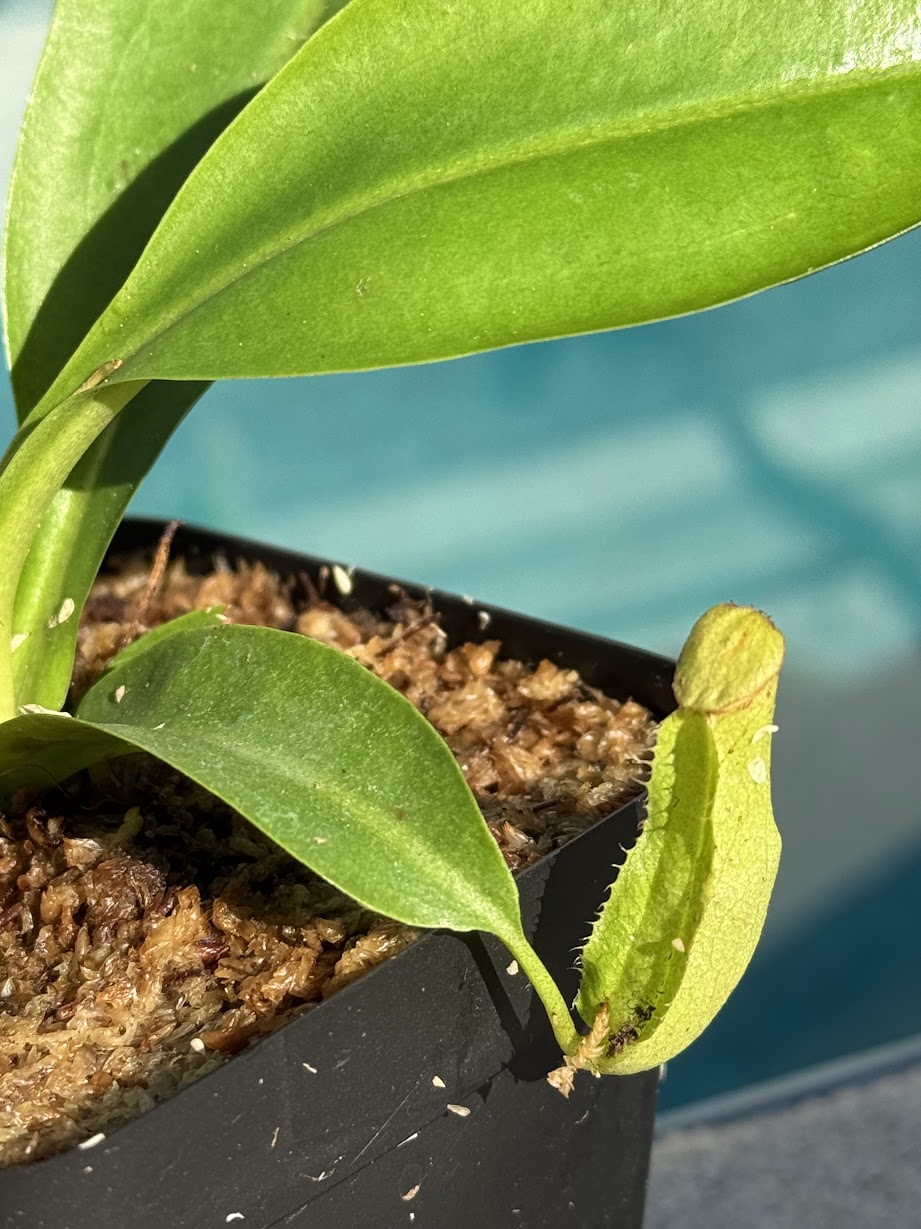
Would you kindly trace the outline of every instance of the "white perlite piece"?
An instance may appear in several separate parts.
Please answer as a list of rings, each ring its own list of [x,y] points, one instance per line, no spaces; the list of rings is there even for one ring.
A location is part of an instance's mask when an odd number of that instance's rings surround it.
[[[200,1054],[205,1052],[206,1048],[205,1044],[200,1037],[195,1037],[190,1040],[190,1046],[193,1051]]]
[[[519,966],[517,961],[514,960],[507,966],[506,971],[508,975],[513,976],[517,975],[519,972]]]
[[[11,652],[13,653],[29,638],[29,632],[15,634],[11,638]]]
[[[115,689],[114,697],[116,703],[120,703],[124,697],[127,689],[125,685],[121,685]]]
[[[337,589],[341,595],[346,596],[351,595],[353,588],[353,582],[350,572],[338,564],[334,564],[331,570],[334,583]]]
[[[415,1198],[419,1191],[421,1184],[416,1184],[405,1193],[401,1197],[403,1201],[408,1202]]]
[[[225,1219],[225,1223],[230,1223],[237,1220],[245,1220],[244,1214],[238,1212],[234,1212],[227,1215]]]
[[[435,1075],[432,1079],[432,1083],[435,1088],[442,1089],[446,1087],[445,1081],[439,1076]]]
[[[313,1074],[317,1073],[318,1069],[307,1062],[303,1062],[302,1065],[306,1070]]]
[[[754,782],[758,784],[763,784],[767,778],[767,767],[764,760],[760,757],[757,757],[748,763],[748,769],[749,774]]]
[[[680,953],[684,953],[686,949],[683,940],[679,937],[674,937],[671,942],[674,949]]]
[[[463,1105],[451,1103],[447,1103],[447,1107],[448,1111],[460,1117],[469,1117],[472,1111],[467,1107]]]
[[[94,1147],[105,1140],[105,1134],[100,1132],[93,1135],[79,1143],[77,1147],[81,1150],[86,1150]]]
[[[48,620],[47,628],[52,629],[66,622],[73,614],[76,608],[74,600],[68,597],[63,600],[59,611]]]

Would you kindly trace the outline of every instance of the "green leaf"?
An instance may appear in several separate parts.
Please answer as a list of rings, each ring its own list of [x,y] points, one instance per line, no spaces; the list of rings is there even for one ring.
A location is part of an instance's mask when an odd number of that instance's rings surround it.
[[[124,360],[115,378],[213,378],[335,371],[430,360],[527,340],[636,323],[713,305],[830,264],[916,224],[921,216],[921,20],[915,0],[780,0],[770,5],[719,0],[586,0],[571,6],[551,0],[356,0],[316,35],[226,130],[186,182],[138,265],[68,377],[72,381],[108,358]]]
[[[770,752],[777,679],[783,655],[783,639],[765,615],[745,607],[719,606],[706,613],[694,627],[680,659],[674,687],[680,707],[660,725],[649,792],[648,817],[635,847],[628,854],[582,954],[583,974],[577,1006],[585,1021],[595,1022],[600,1009],[607,1008],[607,1034],[592,1067],[604,1073],[626,1074],[658,1066],[688,1046],[712,1020],[746,969],[760,936],[779,860],[780,840],[773,819],[770,794]]]
[[[36,711],[0,724],[0,799],[25,782],[60,782],[83,766],[135,750],[148,751],[226,801],[289,853],[371,909],[415,926],[488,931],[506,943],[542,998],[562,1049],[572,1051],[578,1041],[565,1001],[522,932],[516,885],[451,752],[426,719],[399,693],[342,652],[295,634],[244,625],[159,633],[123,655],[83,698],[76,717]]]
[[[341,1],[325,0],[264,0],[259,5],[216,4],[211,0],[171,0],[167,5],[138,0],[58,0],[21,135],[6,226],[4,295],[8,349],[20,421],[25,418],[123,282],[182,182],[225,125]],[[55,709],[64,701],[71,671],[76,623],[53,625],[53,616],[65,600],[75,601],[78,614],[127,502],[206,383],[154,384],[137,394],[131,413],[112,424],[90,450],[56,498],[34,542],[19,591],[13,633],[28,637],[15,661],[20,699]]]
[[[369,907],[416,926],[487,930],[514,941],[520,929],[516,888],[452,754],[427,721],[405,698],[342,652],[295,634],[245,626],[225,626],[214,630],[181,630],[124,659],[87,692],[73,720],[61,715],[28,715],[0,726],[0,773],[29,756],[40,778],[81,767],[75,751],[81,728],[87,736],[85,764],[116,751],[143,749],[176,768],[240,811],[280,846]]]
[[[11,186],[5,243],[4,302],[8,351],[21,421],[32,408],[124,281],[183,181],[225,126],[321,23],[329,6],[324,0],[262,0],[256,5],[189,0],[158,4],[143,0],[58,0],[24,122]]]

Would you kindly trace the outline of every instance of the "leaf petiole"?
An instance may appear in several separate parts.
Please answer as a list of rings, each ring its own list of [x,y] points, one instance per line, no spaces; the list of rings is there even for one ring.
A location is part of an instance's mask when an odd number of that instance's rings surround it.
[[[570,1011],[555,981],[542,962],[522,931],[512,940],[508,937],[502,936],[503,941],[517,961],[519,966],[529,979],[541,1001],[552,1025],[555,1037],[564,1055],[574,1055],[577,1051],[582,1039],[573,1022]]]
[[[0,475],[0,722],[16,717],[17,703],[12,664],[13,611],[19,579],[31,545],[45,512],[73,468],[97,437],[144,386],[144,382],[126,382],[109,386],[105,384],[73,395],[54,409],[38,423],[21,428],[18,439],[9,450],[7,462]],[[28,651],[24,644],[19,651]]]

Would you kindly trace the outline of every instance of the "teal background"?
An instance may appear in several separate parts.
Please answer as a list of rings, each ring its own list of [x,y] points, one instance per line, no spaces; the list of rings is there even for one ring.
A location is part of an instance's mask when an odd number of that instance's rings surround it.
[[[135,503],[135,511],[196,521],[424,581],[659,650],[673,653],[702,608],[728,598],[769,610],[788,638],[789,654],[779,703],[775,800],[786,853],[764,942],[743,984],[708,1034],[670,1067],[662,1098],[674,1105],[921,1031],[921,981],[915,948],[921,884],[921,829],[915,768],[921,664],[921,236],[912,234],[834,270],[704,315],[623,332],[536,345],[430,367],[339,377],[225,385],[211,391],[175,437]],[[0,182],[5,187],[18,123],[48,12],[46,4],[0,0]],[[11,433],[12,409],[6,378],[0,390],[0,431]]]

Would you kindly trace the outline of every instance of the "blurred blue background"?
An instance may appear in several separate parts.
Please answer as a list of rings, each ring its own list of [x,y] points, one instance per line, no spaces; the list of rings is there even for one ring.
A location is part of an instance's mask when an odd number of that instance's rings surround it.
[[[832,271],[705,315],[624,332],[536,345],[441,365],[354,376],[225,385],[211,391],[172,441],[133,507],[138,513],[182,518],[352,561],[673,654],[702,608],[728,598],[766,608],[786,633],[789,649],[779,708],[775,801],[786,853],[763,945],[743,983],[708,1034],[670,1066],[662,1104],[673,1106],[921,1031],[921,981],[916,947],[921,887],[921,804],[917,779],[921,633],[921,234],[912,234]],[[17,129],[50,6],[42,0],[0,0],[0,185],[5,190]],[[12,433],[12,404],[5,374],[0,395],[0,432]]]

